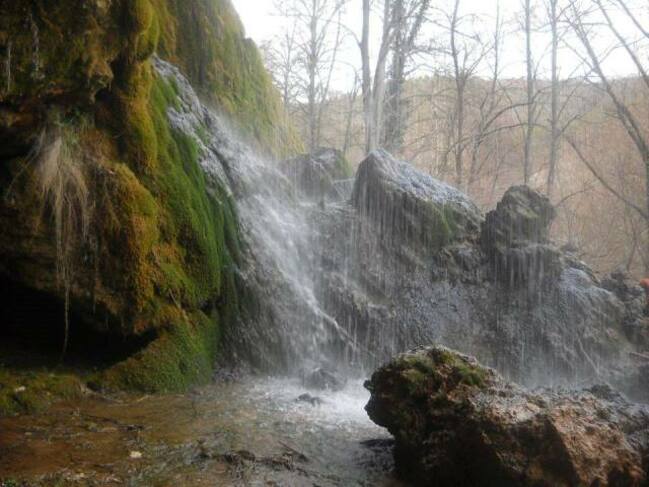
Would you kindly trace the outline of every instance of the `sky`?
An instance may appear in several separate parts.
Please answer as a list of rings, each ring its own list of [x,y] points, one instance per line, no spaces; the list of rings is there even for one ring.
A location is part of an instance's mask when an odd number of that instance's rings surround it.
[[[516,78],[525,76],[524,39],[516,27],[520,24],[521,0],[462,0],[461,7],[464,11],[479,14],[485,19],[485,28],[491,27],[490,19],[494,19],[497,5],[500,5],[501,13],[509,31],[503,46],[503,77]],[[247,34],[259,45],[280,34],[286,28],[285,20],[276,14],[273,7],[273,0],[232,0],[243,22]],[[620,51],[608,57],[605,63],[605,69],[611,76],[624,76],[636,72],[631,60]],[[548,75],[549,55],[545,54],[550,41],[549,36],[542,34],[535,34],[534,45],[536,56],[540,61],[539,74],[541,78]],[[570,49],[562,48],[559,55],[561,74],[565,77],[576,75],[579,64],[575,55]],[[356,32],[360,32],[361,0],[350,0],[343,22]],[[360,62],[359,49],[349,41],[341,56],[343,63],[359,66]],[[334,84],[335,89],[345,90],[351,82],[353,75],[351,69],[342,69],[335,75]],[[596,36],[595,42],[603,53],[615,40],[602,29],[603,35]],[[640,0],[639,6],[645,4],[641,14],[644,23],[649,27],[649,9],[645,0]],[[619,25],[622,32],[633,27],[627,19],[621,19]],[[376,18],[373,21],[373,33],[380,36],[380,19]],[[450,7],[450,0],[437,0],[432,4],[443,8],[447,3]],[[421,32],[423,37],[432,37],[432,33]],[[543,12],[539,8],[536,15],[541,19]],[[636,36],[629,29],[629,35]],[[378,44],[378,37],[374,44]]]

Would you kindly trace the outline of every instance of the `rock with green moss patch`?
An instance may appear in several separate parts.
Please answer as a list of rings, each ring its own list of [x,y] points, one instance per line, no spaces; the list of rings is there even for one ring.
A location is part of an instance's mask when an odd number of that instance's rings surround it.
[[[374,222],[383,241],[396,247],[403,246],[413,249],[416,253],[434,254],[450,243],[477,238],[482,218],[480,212],[473,202],[464,194],[448,185],[414,169],[410,164],[397,160],[385,151],[380,150],[372,153],[362,162],[358,170],[352,197],[353,205],[362,216]]]
[[[178,390],[210,377],[223,322],[234,321],[239,307],[234,273],[239,252],[238,224],[231,197],[223,181],[206,181],[200,162],[209,135],[207,126],[193,135],[172,125],[168,112],[181,109],[180,88],[154,72],[152,60],[154,53],[174,62],[189,78],[203,100],[228,115],[246,138],[256,141],[260,150],[282,155],[300,146],[282,111],[279,99],[253,42],[246,39],[238,16],[228,0],[93,0],[49,2],[42,0],[0,1],[0,175],[0,225],[9,230],[0,237],[0,274],[62,302],[67,301],[78,327],[87,327],[131,343],[147,343],[145,349],[101,375],[105,385],[152,390]],[[73,199],[61,218],[55,211],[36,168],[46,159],[55,168],[73,168],[68,179],[57,189],[85,196]],[[73,219],[83,213],[83,223]],[[62,318],[51,320],[57,327]],[[64,239],[57,231],[64,227]]]
[[[506,381],[491,369],[482,366],[474,359],[443,347],[428,347],[401,355],[377,370],[366,384],[372,395],[366,409],[374,422],[389,429],[396,439],[395,456],[398,473],[414,485],[429,486],[485,485],[512,486],[562,486],[589,485],[612,486],[641,486],[646,480],[646,449],[649,444],[649,409],[630,404],[607,387],[595,387],[582,392],[532,393]]]

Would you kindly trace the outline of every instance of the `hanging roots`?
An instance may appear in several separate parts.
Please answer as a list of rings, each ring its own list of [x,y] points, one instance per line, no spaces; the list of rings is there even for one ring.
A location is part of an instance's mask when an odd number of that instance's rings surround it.
[[[65,322],[64,339],[61,355],[61,362],[67,352],[69,333],[69,311],[70,289],[74,276],[74,264],[83,244],[87,238],[91,215],[91,208],[88,188],[84,171],[84,159],[74,129],[58,123],[53,123],[42,131],[31,152],[30,159],[35,164],[34,171],[47,212],[54,223],[57,257],[56,261],[57,281],[64,291],[65,306],[64,315]]]

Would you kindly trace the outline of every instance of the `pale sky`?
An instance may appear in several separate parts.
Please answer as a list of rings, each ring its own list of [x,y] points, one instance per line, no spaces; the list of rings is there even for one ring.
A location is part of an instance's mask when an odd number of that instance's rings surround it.
[[[507,33],[503,49],[503,67],[502,76],[512,78],[525,76],[524,53],[524,38],[516,26],[520,22],[521,0],[462,0],[461,10],[481,15],[484,19],[484,29],[492,29],[497,5],[499,4]],[[272,0],[232,0],[244,24],[247,33],[258,45],[282,33],[286,25],[284,20],[275,14]],[[617,52],[606,60],[605,69],[613,76],[620,76],[637,72],[625,53]],[[543,54],[549,44],[549,36],[540,33],[535,35],[534,42],[537,58],[541,58],[539,71],[540,77],[547,76],[549,56]],[[350,0],[343,22],[357,33],[361,30],[361,0]],[[560,53],[561,75],[568,77],[576,74],[577,58],[569,49],[563,48]],[[350,40],[340,57],[344,63],[360,66],[360,57],[357,46]],[[345,89],[350,82],[352,68],[341,68],[334,81],[334,88]],[[608,32],[603,30],[604,34],[593,41],[604,52],[614,40]],[[647,0],[640,0],[638,13],[649,29],[649,10]],[[628,19],[622,19],[619,23],[620,30],[629,32],[631,36],[636,36],[636,32],[631,33],[632,26]],[[376,36],[380,35],[380,19],[376,18],[373,22],[372,28]],[[432,5],[442,8],[447,4],[450,9],[450,0],[436,0]],[[538,1],[537,17],[542,18],[544,13],[541,9],[544,2]],[[431,33],[422,32],[422,38],[433,37]],[[649,60],[645,54],[644,60]]]

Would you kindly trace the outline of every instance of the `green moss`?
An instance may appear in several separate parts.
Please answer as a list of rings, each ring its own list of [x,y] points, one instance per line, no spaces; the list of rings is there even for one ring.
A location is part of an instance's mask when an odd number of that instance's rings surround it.
[[[44,0],[26,0],[19,2],[4,2],[2,16],[0,20],[0,48],[5,47],[5,57],[11,53],[12,78],[0,91],[0,101],[32,96],[52,98],[61,97],[75,97],[77,101],[91,99],[97,90],[108,85],[113,77],[110,64],[124,47],[127,41],[117,35],[120,28],[115,9],[103,13],[99,9],[81,8],[76,1],[64,0],[55,3]]]
[[[187,316],[179,310],[167,306],[162,315],[170,325],[161,331],[158,338],[142,351],[125,361],[111,368],[100,377],[100,381],[103,386],[113,389],[131,389],[153,393],[182,391],[191,386],[208,382],[211,379],[219,340],[219,326],[215,316],[208,317],[199,311]]]
[[[0,367],[0,417],[5,416],[42,411],[55,401],[69,399],[75,399],[81,397],[85,388],[79,378],[75,374],[60,372],[53,372],[43,369],[36,369],[27,371],[4,367]]]
[[[234,122],[247,134],[260,141],[262,147],[278,155],[300,152],[301,145],[282,108],[280,99],[264,66],[258,50],[252,41],[245,38],[243,28],[229,0],[196,0],[194,8],[188,8],[186,0],[154,0],[160,7],[160,22],[168,27],[162,32],[158,51],[162,56],[180,66],[200,93],[233,118]]]
[[[24,2],[9,2],[0,20],[0,62],[8,55],[8,41],[12,43],[12,79],[9,87],[0,86],[0,101],[10,111],[38,110],[21,118],[25,123],[16,146],[27,146],[50,109],[66,114],[80,112],[95,123],[80,135],[80,146],[87,169],[94,207],[92,258],[79,263],[77,274],[85,279],[73,286],[73,304],[83,303],[85,310],[101,308],[108,318],[101,324],[128,337],[154,332],[157,337],[144,351],[102,374],[109,383],[148,390],[178,390],[210,376],[221,322],[235,320],[245,303],[240,297],[235,269],[241,251],[235,208],[226,190],[211,183],[208,188],[199,163],[201,143],[192,136],[174,131],[167,120],[168,107],[180,108],[178,85],[155,77],[149,57],[156,52],[181,67],[203,98],[228,114],[263,148],[280,155],[300,147],[282,112],[280,102],[254,44],[248,40],[229,0],[136,0],[92,3],[92,7],[65,0],[51,4],[43,0],[28,0]],[[18,400],[7,392],[0,394],[0,408],[30,407],[29,393],[24,396],[27,406],[16,406]],[[0,140],[14,137],[14,131],[3,132],[7,123],[0,120]],[[199,128],[196,135],[205,142],[209,137],[206,128]],[[34,36],[38,36],[40,50],[35,52]],[[210,317],[199,310],[217,309]],[[93,293],[77,293],[91,285]]]
[[[431,388],[438,388],[441,384],[450,382],[454,388],[456,384],[463,384],[468,386],[481,388],[487,386],[488,371],[477,364],[473,364],[456,353],[443,349],[434,349],[427,353],[408,354],[399,359],[398,366],[402,371],[401,375],[405,379],[407,388],[410,394],[417,395],[427,394]]]
[[[424,225],[429,234],[425,237],[427,244],[431,245],[435,250],[439,250],[453,241],[455,237],[457,225],[455,224],[453,211],[448,207],[444,205],[441,206],[433,202],[429,202],[428,218]]]
[[[451,368],[454,376],[458,382],[466,385],[478,387],[485,387],[488,375],[487,370],[480,366],[472,363],[457,354],[447,350],[437,350],[435,353],[435,362],[439,365],[445,365]]]
[[[150,182],[153,191],[159,201],[164,203],[165,218],[163,224],[163,236],[177,251],[163,256],[161,264],[166,288],[178,294],[174,297],[190,307],[197,307],[220,293],[222,269],[232,263],[225,234],[232,228],[226,228],[226,221],[234,217],[223,209],[230,207],[224,190],[209,196],[203,172],[198,164],[199,150],[197,141],[190,136],[173,130],[168,126],[166,110],[171,102],[169,84],[162,80],[156,80],[151,96],[151,114],[153,118],[160,149],[157,171]],[[228,242],[235,247],[236,242]]]
[[[146,113],[150,120],[155,141],[155,158],[151,167],[140,168],[139,182],[147,196],[119,213],[142,219],[138,227],[145,234],[136,239],[131,233],[124,243],[134,246],[128,253],[138,256],[129,268],[134,291],[149,289],[136,295],[138,313],[134,330],[157,328],[158,337],[142,352],[107,371],[102,380],[111,387],[123,387],[153,391],[181,390],[192,384],[205,381],[210,377],[216,355],[220,321],[218,313],[208,318],[200,310],[210,303],[227,317],[234,318],[238,308],[237,292],[234,272],[240,244],[233,203],[223,188],[207,187],[204,175],[199,165],[200,149],[198,141],[191,136],[171,129],[167,116],[167,109],[177,103],[177,89],[166,80],[156,78],[152,84]],[[146,160],[152,160],[152,155],[147,155]],[[137,152],[132,158],[139,160]]]
[[[337,161],[337,168],[340,174],[345,178],[350,178],[354,177],[354,170],[350,162],[341,154]]]

